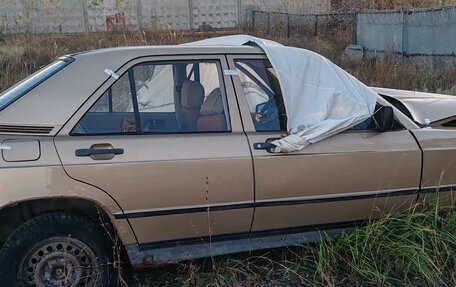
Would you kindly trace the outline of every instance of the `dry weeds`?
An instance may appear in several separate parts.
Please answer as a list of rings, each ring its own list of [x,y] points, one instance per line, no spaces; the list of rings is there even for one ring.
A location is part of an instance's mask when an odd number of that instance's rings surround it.
[[[183,32],[150,30],[152,31],[127,31],[112,33],[96,33],[85,35],[19,35],[9,36],[0,41],[0,91],[3,91],[41,67],[51,62],[59,56],[92,49],[125,46],[179,44],[216,36],[239,33],[239,30],[211,32]],[[285,44],[305,48],[324,55],[368,85],[431,92],[446,93],[456,95],[456,67],[442,69],[410,62],[403,63],[390,59],[363,60],[358,62],[350,61],[344,54],[344,49],[351,40],[351,32],[343,31],[333,31],[326,36],[313,37],[293,33],[292,37],[288,38],[280,34],[265,35],[258,31],[252,33],[258,36],[270,38]]]

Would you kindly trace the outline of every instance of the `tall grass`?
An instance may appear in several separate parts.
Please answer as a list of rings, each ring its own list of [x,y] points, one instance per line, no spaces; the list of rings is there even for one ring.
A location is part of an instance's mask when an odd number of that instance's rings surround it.
[[[194,33],[170,31],[161,31],[152,30],[143,32],[137,31],[125,31],[110,33],[72,34],[55,34],[43,35],[21,34],[8,36],[0,40],[0,92],[1,92],[40,68],[50,63],[60,56],[95,49],[125,46],[179,44],[187,42],[199,40],[208,37],[219,35],[217,32]],[[233,31],[224,31],[222,35],[233,33]]]
[[[316,279],[326,285],[337,286],[361,282],[365,285],[386,286],[455,286],[456,282],[455,272],[456,256],[456,215],[453,207],[441,208],[436,205],[429,205],[422,208],[415,208],[411,211],[397,214],[389,214],[380,220],[372,222],[368,227],[345,234],[339,240],[333,241],[326,240],[321,243],[315,258],[317,274]]]
[[[417,204],[405,212],[385,214],[382,218],[371,222],[366,227],[358,228],[345,233],[335,240],[327,238],[318,243],[245,255],[219,257],[214,260],[203,260],[176,265],[173,269],[160,269],[153,272],[138,272],[130,280],[130,286],[456,286],[456,212],[454,204],[441,205],[437,199]]]

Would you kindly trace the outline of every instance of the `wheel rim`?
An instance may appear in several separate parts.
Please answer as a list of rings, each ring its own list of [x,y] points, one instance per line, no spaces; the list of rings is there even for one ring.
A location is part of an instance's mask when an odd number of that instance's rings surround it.
[[[100,267],[97,259],[93,251],[84,243],[76,239],[68,237],[52,237],[39,242],[32,247],[22,259],[18,273],[20,281],[26,283],[25,286],[49,287],[95,286],[100,276]]]

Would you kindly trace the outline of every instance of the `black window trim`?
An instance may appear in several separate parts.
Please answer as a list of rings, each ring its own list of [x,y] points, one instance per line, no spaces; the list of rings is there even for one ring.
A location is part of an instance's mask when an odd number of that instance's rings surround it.
[[[247,76],[256,84],[261,88],[263,89],[266,94],[274,99],[277,95],[268,87],[265,85],[259,80],[251,73],[246,69],[237,63],[235,63],[236,68],[237,68],[241,71]]]
[[[238,62],[242,62],[242,63],[246,64],[245,61],[253,61],[257,60],[262,61],[267,61],[270,63],[269,59],[266,57],[253,58],[233,57],[233,62],[236,68],[240,70],[242,72],[248,77],[263,90],[268,96],[272,96],[277,103],[276,95],[277,96],[273,90],[269,87],[266,86],[262,83],[253,75],[247,70],[243,67],[238,64]],[[285,127],[281,127],[280,129],[276,130],[257,130],[255,127],[255,132],[263,134],[270,133],[285,133],[289,134]],[[245,98],[245,92],[242,90],[243,94]],[[261,78],[260,74],[259,77]],[[281,123],[280,126],[282,125]]]
[[[131,94],[133,107],[135,119],[135,127],[136,133],[142,134],[142,131],[141,121],[140,117],[139,108],[137,97],[137,92],[136,83],[134,75],[134,68],[129,68],[127,74],[128,72],[128,75],[130,87]]]
[[[113,112],[113,106],[112,93],[112,89],[111,87],[113,86],[109,87],[108,92],[108,100],[109,112]]]
[[[119,79],[128,73],[129,77],[130,87],[132,93],[132,99],[134,107],[136,126],[136,132],[114,133],[92,133],[88,134],[78,133],[74,133],[74,131],[80,122],[90,110],[106,93],[111,91],[111,94],[109,95],[110,101],[112,101],[112,87],[118,80],[114,81],[94,102],[85,112],[84,114],[71,129],[69,135],[78,137],[93,136],[109,136],[142,135],[174,135],[178,134],[187,135],[210,134],[232,134],[232,129],[231,118],[225,81],[224,82],[222,62],[220,58],[215,59],[211,58],[212,59],[188,59],[166,60],[150,60],[132,65],[121,75],[120,74]],[[222,96],[224,95],[223,101],[226,108],[225,113],[224,112],[227,125],[227,129],[224,131],[195,131],[179,132],[181,131],[173,132],[146,132],[142,131],[142,127],[140,125],[140,120],[136,117],[140,117],[139,107],[138,105],[136,93],[136,85],[133,76],[133,83],[130,77],[130,73],[135,67],[152,63],[155,65],[175,63],[180,62],[189,64],[202,63],[216,63],[220,85],[223,92]],[[133,84],[134,89],[131,88]],[[108,103],[112,105],[112,102],[111,102]],[[133,89],[134,91],[134,97],[133,94]]]

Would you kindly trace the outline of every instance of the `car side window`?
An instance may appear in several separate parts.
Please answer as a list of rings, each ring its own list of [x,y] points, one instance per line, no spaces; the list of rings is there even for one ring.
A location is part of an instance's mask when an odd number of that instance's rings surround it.
[[[229,132],[230,130],[226,97],[221,75],[220,63],[216,61],[205,61],[188,61],[148,62],[137,65],[131,68],[110,88],[103,95],[84,116],[71,133],[76,135],[87,134],[161,133]]]
[[[265,131],[286,131],[287,118],[279,82],[274,69],[268,60],[262,59],[251,59],[249,60],[236,60],[235,63],[247,102],[256,131],[262,132]]]
[[[84,116],[73,130],[71,134],[109,134],[132,133],[136,133],[137,130],[136,125],[135,114],[133,108],[133,99],[131,91],[131,87],[128,73],[126,73],[116,81],[101,97]]]

